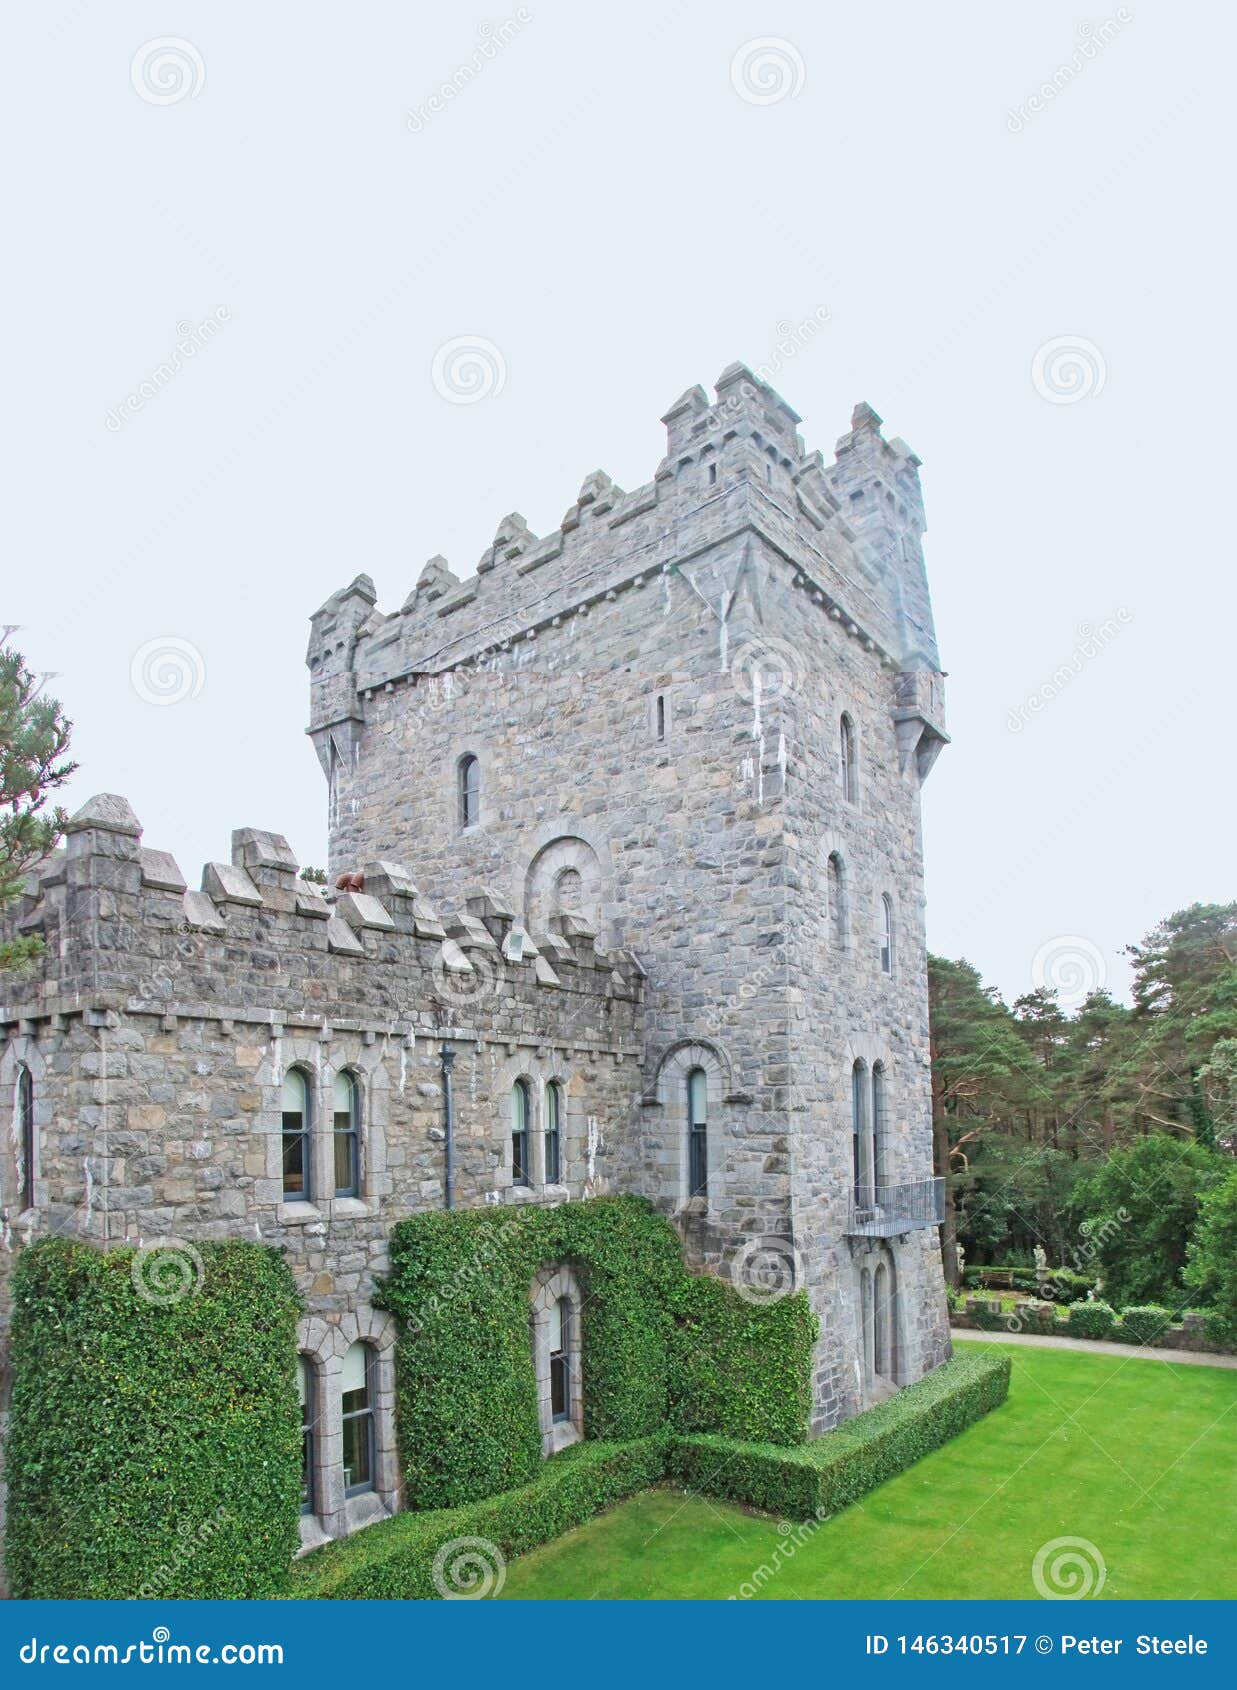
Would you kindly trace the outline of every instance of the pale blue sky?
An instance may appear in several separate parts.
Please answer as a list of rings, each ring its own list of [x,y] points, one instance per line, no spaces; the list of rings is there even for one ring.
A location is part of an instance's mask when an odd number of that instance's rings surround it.
[[[827,309],[828,320],[775,379],[827,455],[862,397],[923,457],[929,563],[955,739],[925,788],[930,943],[970,958],[1011,996],[1031,985],[1035,957],[1065,936],[1085,978],[1126,986],[1120,948],[1182,902],[1233,895],[1231,772],[1221,737],[1229,715],[1232,546],[1224,517],[1233,346],[1227,179],[1232,18],[1197,4],[1114,8],[722,3],[605,7],[549,0],[516,7],[118,2],[104,8],[46,3],[10,19],[2,103],[10,162],[6,440],[10,532],[3,615],[77,720],[72,806],[99,789],[128,795],[154,844],[174,850],[192,882],[240,823],[285,831],[304,862],[324,860],[325,790],[304,730],[306,616],[339,584],[366,569],[390,610],[436,551],[466,574],[509,509],[549,531],[594,467],[630,487],[648,478],[664,449],[659,414],[690,382],[711,383],[728,361],[773,362],[780,331]],[[506,379],[477,403],[447,403],[431,378],[436,349],[459,336],[498,347]],[[147,703],[130,679],[137,651],[185,641],[195,693],[170,706]],[[481,20],[519,23],[445,110],[425,116],[433,89],[477,53]],[[1036,715],[1016,716],[1095,628],[1123,612],[1115,634]],[[213,313],[211,336],[136,414],[115,409]],[[1072,401],[1050,347],[1083,345],[1085,393]],[[1071,69],[1038,114],[1026,102],[1062,65]],[[177,37],[169,82],[145,43]]]

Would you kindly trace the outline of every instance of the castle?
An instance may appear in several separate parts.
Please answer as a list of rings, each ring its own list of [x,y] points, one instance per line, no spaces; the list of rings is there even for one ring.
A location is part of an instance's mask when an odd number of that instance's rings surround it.
[[[4,1282],[16,1251],[48,1232],[141,1243],[146,1295],[171,1297],[193,1282],[197,1242],[241,1236],[284,1246],[306,1304],[299,1340],[306,1432],[305,1544],[340,1535],[397,1508],[392,1321],[370,1302],[393,1222],[423,1208],[575,1202],[606,1191],[644,1194],[677,1223],[691,1267],[729,1277],[755,1300],[803,1287],[820,1317],[812,1430],[824,1430],[949,1356],[933,1170],[919,787],[948,736],[921,542],[924,524],[916,457],[861,404],[831,463],[804,449],[793,410],[746,366],[730,365],[710,398],[694,386],[666,412],[667,453],[650,482],[628,493],[594,472],[553,533],[540,538],[512,513],[466,580],[433,557],[398,612],[381,614],[370,577],[359,574],[311,618],[311,735],[327,781],[330,827],[329,891],[303,878],[284,838],[252,827],[233,833],[231,862],[207,864],[196,890],[118,796],[96,797],[70,819],[64,846],[33,877],[8,926],[44,939],[42,959],[7,981],[0,1016],[0,1122]],[[570,1275],[547,1272],[530,1291],[546,1452],[582,1433],[579,1323],[565,1316]]]

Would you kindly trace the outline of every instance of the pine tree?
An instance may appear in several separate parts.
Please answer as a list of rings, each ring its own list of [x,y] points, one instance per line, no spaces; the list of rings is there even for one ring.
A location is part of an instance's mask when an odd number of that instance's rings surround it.
[[[56,699],[42,695],[42,682],[29,668],[22,655],[8,644],[9,628],[0,642],[0,912],[21,894],[29,868],[53,851],[68,818],[62,809],[44,810],[49,795],[73,774],[76,765],[65,758],[72,726]],[[40,953],[41,941],[33,936],[0,942],[0,970],[18,966]]]

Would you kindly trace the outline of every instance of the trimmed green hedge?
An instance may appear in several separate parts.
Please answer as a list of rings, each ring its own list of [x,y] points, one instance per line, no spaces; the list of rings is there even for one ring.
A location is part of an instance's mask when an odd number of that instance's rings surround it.
[[[1121,1311],[1119,1327],[1113,1335],[1116,1339],[1144,1345],[1159,1345],[1175,1317],[1168,1308],[1151,1305],[1126,1307]]]
[[[1100,1339],[1117,1336],[1112,1330],[1116,1320],[1116,1311],[1105,1302],[1095,1301],[1075,1304],[1070,1307],[1067,1325],[1068,1335],[1088,1339]]]
[[[970,1426],[1005,1400],[1009,1388],[1010,1358],[985,1353],[960,1355],[885,1402],[848,1421],[804,1448],[784,1449],[711,1437],[675,1439],[668,1458],[667,1476],[694,1491],[723,1497],[792,1518],[827,1515],[849,1504]]]
[[[606,1508],[665,1477],[691,1489],[799,1519],[824,1515],[846,1506],[997,1407],[1007,1394],[1011,1366],[1007,1357],[976,1353],[955,1358],[887,1403],[863,1413],[807,1447],[794,1448],[670,1434],[623,1444],[579,1444],[546,1462],[532,1484],[466,1507],[398,1516],[304,1558],[294,1569],[289,1594],[295,1598],[374,1599],[435,1598],[476,1579],[475,1594],[492,1589],[506,1560],[549,1541]]]
[[[582,1443],[548,1460],[531,1484],[465,1507],[421,1513],[404,1513],[306,1557],[294,1567],[289,1595],[295,1598],[376,1599],[438,1598],[450,1591],[464,1592],[468,1579],[496,1580],[506,1559],[546,1543],[620,1500],[657,1482],[664,1472],[666,1443],[664,1436],[623,1443]],[[448,1548],[435,1579],[435,1561],[440,1550]],[[462,1539],[482,1540],[469,1546],[458,1542]]]
[[[810,1358],[818,1324],[802,1293],[765,1305],[748,1304],[730,1285],[686,1273],[678,1237],[670,1223],[640,1197],[613,1197],[544,1208],[435,1212],[409,1217],[393,1230],[390,1271],[374,1299],[396,1314],[400,1331],[396,1357],[398,1434],[406,1507],[423,1510],[458,1507],[530,1482],[541,1464],[534,1367],[529,1335],[529,1291],[536,1271],[546,1263],[569,1263],[582,1291],[582,1388],[587,1438],[624,1443],[685,1425],[791,1443],[805,1440],[810,1402]]]
[[[301,1472],[300,1414],[295,1385],[296,1327],[300,1306],[291,1275],[279,1252],[251,1243],[202,1244],[198,1252],[118,1249],[102,1252],[82,1242],[48,1238],[21,1252],[13,1276],[11,1421],[6,1451],[9,1493],[6,1562],[13,1595],[20,1598],[267,1597],[282,1588],[298,1539]]]
[[[811,1359],[818,1325],[803,1296],[791,1296],[766,1304],[752,1304],[737,1296],[729,1285],[715,1278],[686,1276],[673,1299],[675,1321],[670,1338],[669,1422],[677,1432],[703,1433],[789,1445],[802,1444],[811,1409]]]

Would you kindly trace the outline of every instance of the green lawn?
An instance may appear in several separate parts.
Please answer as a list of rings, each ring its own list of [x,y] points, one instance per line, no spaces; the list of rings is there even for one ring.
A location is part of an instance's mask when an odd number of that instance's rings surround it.
[[[648,1491],[510,1566],[502,1598],[725,1598],[747,1589],[771,1598],[1033,1598],[1032,1559],[1045,1542],[1067,1536],[1089,1540],[1107,1565],[1103,1598],[1230,1598],[1237,1594],[1237,1468],[1233,1458],[1237,1416],[1237,1371],[1053,1350],[998,1345],[1012,1356],[1013,1372],[1009,1401],[957,1439],[817,1528],[787,1536],[773,1519],[667,1489]],[[752,1583],[762,1563],[773,1572]]]

